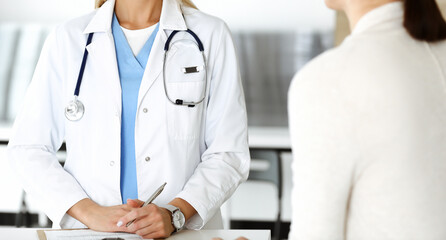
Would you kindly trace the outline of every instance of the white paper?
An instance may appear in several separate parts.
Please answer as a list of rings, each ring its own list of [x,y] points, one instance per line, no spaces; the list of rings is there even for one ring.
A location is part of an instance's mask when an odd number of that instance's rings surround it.
[[[127,240],[139,240],[143,238],[138,235],[134,234],[124,233],[115,233],[99,232],[91,230],[51,230],[49,231],[45,231],[45,234],[48,240],[62,240],[66,239],[75,240],[100,240],[104,238],[121,238]]]

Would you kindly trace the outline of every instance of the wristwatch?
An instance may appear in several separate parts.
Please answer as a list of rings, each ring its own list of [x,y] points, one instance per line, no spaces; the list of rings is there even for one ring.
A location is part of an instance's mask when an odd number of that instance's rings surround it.
[[[184,215],[179,208],[176,207],[172,205],[164,205],[160,207],[163,207],[170,211],[172,215],[172,224],[174,227],[174,232],[178,232],[182,230],[185,224],[185,219]]]

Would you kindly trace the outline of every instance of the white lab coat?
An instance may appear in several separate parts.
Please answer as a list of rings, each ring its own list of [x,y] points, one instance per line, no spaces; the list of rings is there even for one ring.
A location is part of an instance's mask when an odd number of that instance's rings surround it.
[[[322,55],[307,65],[294,79],[289,92],[289,109],[293,159],[292,224],[289,239],[341,240],[446,239],[446,96],[445,91],[446,41],[431,43],[413,40],[403,26],[403,2],[387,4],[368,13],[358,22],[351,36],[339,47]]]
[[[247,139],[247,118],[244,98],[235,51],[229,30],[223,21],[194,9],[182,6],[175,0],[164,0],[160,22],[160,31],[156,37],[140,87],[135,127],[135,149],[139,200],[146,200],[162,183],[167,182],[165,190],[153,203],[166,204],[174,198],[183,198],[199,212],[187,222],[186,227],[198,230],[208,223],[207,227],[221,227],[220,206],[247,177],[250,160]],[[111,25],[115,0],[109,0],[99,9],[89,14],[63,24],[50,34],[45,44],[22,109],[15,122],[13,135],[8,145],[8,156],[28,194],[39,202],[43,210],[54,223],[54,227],[71,228],[85,226],[65,213],[79,200],[87,197],[104,206],[121,204],[120,180],[121,91]],[[207,94],[204,102],[193,108],[174,105],[167,100],[164,90],[162,70],[164,47],[168,34],[173,30],[186,30],[187,27],[193,30],[204,44],[208,75]],[[64,115],[64,108],[72,99],[88,33],[94,32],[92,43],[86,48],[89,52],[79,98],[85,104],[85,114],[79,122],[68,121]],[[179,78],[168,79],[169,93],[172,97],[199,98],[205,79],[188,76],[186,80],[179,74]],[[167,59],[166,67],[174,68],[184,63],[195,61],[194,56],[183,54],[181,47],[172,47],[171,54],[177,57]],[[63,169],[59,164],[55,154],[65,139],[67,148],[67,158]],[[179,34],[175,39],[187,36]]]

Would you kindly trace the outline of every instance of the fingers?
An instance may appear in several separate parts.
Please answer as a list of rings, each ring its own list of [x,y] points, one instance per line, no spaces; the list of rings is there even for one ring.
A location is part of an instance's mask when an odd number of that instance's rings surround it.
[[[135,233],[141,236],[145,239],[155,239],[166,238],[170,236],[171,234],[172,233],[168,232],[162,223],[157,223],[159,224],[154,224],[144,229],[139,230]]]
[[[138,218],[139,217],[143,216],[143,210],[145,213],[145,209],[134,209],[119,219],[117,223],[117,227],[126,226],[128,223],[129,222]]]
[[[156,222],[160,221],[160,217],[156,215],[160,215],[159,211],[157,206],[153,204],[150,204],[145,207],[141,208],[134,208],[128,213],[124,216],[119,219],[117,223],[118,227],[122,226],[126,226],[128,222],[133,221],[131,220],[136,220],[128,227],[130,231],[136,231],[141,228],[145,227],[149,225],[149,223]],[[153,215],[155,216],[150,216]]]
[[[118,225],[121,224],[120,227],[123,231],[128,232],[135,233],[145,238],[165,238],[170,236],[174,229],[171,223],[170,214],[167,209],[160,208],[153,204],[149,204],[148,206],[141,208],[137,208],[133,209],[130,213],[119,219]],[[125,227],[127,223],[133,220],[133,219],[137,219],[128,227]]]
[[[130,231],[134,231],[135,233],[144,228],[149,228],[144,231],[139,234],[140,233],[136,233],[141,236],[147,235],[149,232],[153,232],[162,231],[163,228],[164,230],[164,223],[162,215],[159,210],[160,209],[155,209],[145,216],[141,218],[138,218],[133,224],[128,227]]]
[[[116,210],[121,210],[127,213],[134,209],[136,207],[133,207],[127,204],[124,204],[116,206],[115,210],[118,209]]]
[[[140,215],[139,211],[141,210],[137,209],[136,209],[131,211],[119,219],[117,223],[116,222],[116,226],[120,227],[122,226],[126,226],[128,222],[129,222],[135,219]]]
[[[136,231],[135,233],[145,238],[156,238],[165,237],[161,230],[162,228],[162,223],[158,222],[159,223],[154,223],[144,228],[142,228]]]
[[[129,205],[129,206],[134,208],[141,207],[144,203],[144,202],[138,199],[127,199],[127,205]]]
[[[127,227],[125,225],[121,225],[120,227],[115,226],[114,232],[123,232],[134,233],[130,231],[129,231]]]

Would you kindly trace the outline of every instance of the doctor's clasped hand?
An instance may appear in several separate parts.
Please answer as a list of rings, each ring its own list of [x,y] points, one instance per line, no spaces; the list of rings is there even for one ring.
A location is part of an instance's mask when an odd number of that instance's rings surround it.
[[[176,230],[172,224],[172,219],[170,211],[164,208],[158,206],[154,204],[150,204],[144,207],[139,207],[144,203],[139,200],[128,200],[127,204],[136,208],[118,220],[117,226],[123,226],[126,228],[125,231],[135,233],[145,238],[164,238],[169,236]],[[133,219],[137,219],[130,226],[126,227],[127,223],[133,220]]]
[[[124,232],[135,233],[145,238],[164,238],[169,236],[176,230],[172,224],[172,218],[169,210],[158,206],[154,204],[150,204],[144,207],[140,207],[144,202],[136,199],[132,200],[131,199],[127,200],[127,204],[107,207],[100,206],[89,199],[83,199],[77,204],[75,209],[69,209],[68,213],[82,222],[89,228],[93,230],[107,232]],[[128,227],[126,227],[127,223],[135,219],[135,221]],[[83,209],[83,211],[78,210]]]
[[[75,207],[72,207],[69,211],[68,209],[68,214],[74,217],[83,223],[89,228],[93,230],[107,232],[113,232],[126,231],[126,228],[122,227],[117,227],[117,223],[120,218],[131,212],[134,207],[128,204],[125,204],[107,207],[101,206],[91,200],[91,199],[87,198],[78,202]]]

